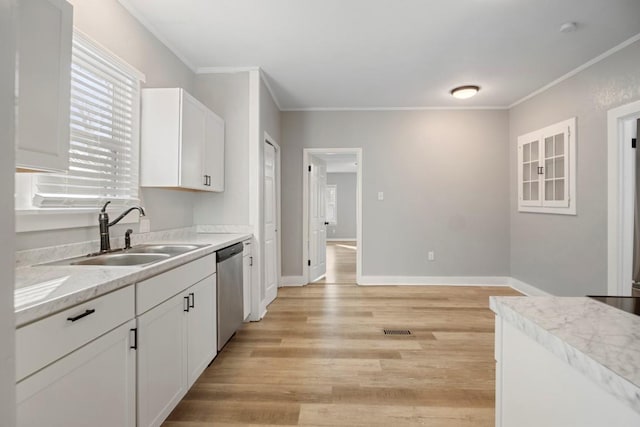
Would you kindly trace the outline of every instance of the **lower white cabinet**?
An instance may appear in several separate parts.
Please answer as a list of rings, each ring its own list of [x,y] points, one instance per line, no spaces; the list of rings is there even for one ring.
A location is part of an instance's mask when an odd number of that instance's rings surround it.
[[[561,359],[505,320],[498,316],[496,320],[496,340],[495,355],[497,363],[496,370],[496,427],[566,427],[570,426],[591,427],[621,427],[640,426],[640,414],[611,394],[594,381]]]
[[[84,427],[88,425],[95,427],[111,427],[115,426],[130,427],[136,426],[136,390],[135,385],[136,375],[136,357],[132,330],[135,326],[135,320],[131,320],[60,359],[21,381],[16,385],[17,399],[17,426],[22,427]]]
[[[158,426],[162,423],[215,356],[216,352],[216,274],[212,274],[202,280],[138,317],[138,426]]]
[[[251,242],[248,240],[243,242],[243,312],[243,319],[247,319],[251,311],[251,291],[252,273],[253,259],[251,246]]]

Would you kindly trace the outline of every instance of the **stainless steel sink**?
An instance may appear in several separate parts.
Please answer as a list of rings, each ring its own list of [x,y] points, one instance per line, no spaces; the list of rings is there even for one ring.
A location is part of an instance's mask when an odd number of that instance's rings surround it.
[[[111,266],[130,266],[141,265],[159,261],[169,258],[170,254],[162,254],[158,253],[154,254],[138,253],[111,253],[113,254],[108,254],[90,257],[68,263],[71,265],[88,265]]]
[[[202,245],[174,244],[159,244],[155,245],[143,245],[135,246],[126,251],[129,253],[150,254],[163,254],[176,255],[184,253],[203,247]]]
[[[88,266],[140,266],[165,260],[203,247],[207,245],[178,244],[146,244],[135,246],[126,250],[117,250],[113,252],[66,259],[46,264],[47,265],[65,265]]]

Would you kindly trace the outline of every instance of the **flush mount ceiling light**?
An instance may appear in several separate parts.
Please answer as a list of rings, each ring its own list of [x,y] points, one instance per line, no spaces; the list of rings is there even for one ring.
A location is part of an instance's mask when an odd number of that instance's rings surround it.
[[[458,99],[467,99],[472,97],[477,94],[481,87],[474,85],[465,85],[467,86],[462,86],[454,88],[450,92],[452,96]]]

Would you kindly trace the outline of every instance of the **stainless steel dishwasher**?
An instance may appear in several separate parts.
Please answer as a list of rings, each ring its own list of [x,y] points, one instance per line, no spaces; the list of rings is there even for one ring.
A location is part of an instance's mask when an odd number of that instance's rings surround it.
[[[220,351],[228,341],[241,326],[243,321],[243,243],[236,244],[217,251],[217,343],[218,351]]]

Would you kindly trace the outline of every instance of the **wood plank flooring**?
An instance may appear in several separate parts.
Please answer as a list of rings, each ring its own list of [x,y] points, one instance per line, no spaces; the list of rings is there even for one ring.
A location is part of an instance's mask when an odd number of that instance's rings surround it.
[[[494,388],[495,362],[493,357],[494,317],[488,307],[488,296],[493,295],[519,295],[515,290],[501,287],[391,286],[362,287],[352,284],[314,284],[305,287],[279,289],[278,298],[270,305],[266,316],[261,322],[246,324],[226,346],[165,422],[166,427],[245,426],[403,426],[424,425],[433,427],[494,426]],[[412,330],[410,336],[384,336],[383,328]]]
[[[314,283],[341,283],[352,284],[356,282],[356,241],[332,241],[326,243],[326,276]]]

